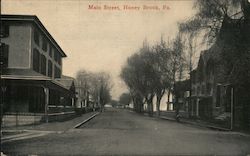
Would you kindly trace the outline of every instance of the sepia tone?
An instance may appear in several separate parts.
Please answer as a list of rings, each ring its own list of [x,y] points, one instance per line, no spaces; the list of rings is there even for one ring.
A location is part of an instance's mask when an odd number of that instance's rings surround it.
[[[42,0],[1,0],[1,18],[0,22],[1,54],[0,64],[1,88],[1,155],[250,155],[250,62],[250,0],[216,0],[212,1],[194,0],[137,0],[133,1],[113,0]]]

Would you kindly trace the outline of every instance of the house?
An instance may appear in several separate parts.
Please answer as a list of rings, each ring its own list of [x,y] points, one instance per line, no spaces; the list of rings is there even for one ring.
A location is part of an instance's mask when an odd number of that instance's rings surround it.
[[[250,47],[249,40],[250,42],[250,17],[250,4],[248,4],[248,8],[243,10],[249,14],[245,14],[244,18],[236,19],[225,17],[220,31],[216,41],[211,47],[210,49],[201,52],[197,68],[191,72],[191,91],[189,111],[190,116],[197,118],[206,119],[213,122],[222,121],[231,128],[245,128],[250,129],[250,110],[248,90],[249,86],[249,82],[246,82],[247,73],[240,73],[243,67],[237,68],[237,65],[243,62],[236,62],[235,64],[236,57],[248,56]],[[241,75],[242,81],[237,75]],[[243,68],[247,69],[248,65]]]
[[[1,100],[4,100],[4,108],[5,112],[12,112],[35,113],[48,114],[50,106],[67,106],[71,107],[74,106],[75,90],[73,79],[68,77],[62,76],[62,58],[66,57],[65,53],[51,35],[41,22],[36,16],[24,15],[1,15],[1,30],[0,34],[1,40],[1,65]]]
[[[61,78],[56,78],[55,80],[57,81],[63,86],[70,91],[68,96],[72,98],[65,98],[63,95],[60,100],[60,104],[65,107],[71,108],[75,108],[76,106],[76,99],[77,101],[76,94],[76,86],[75,88],[76,81],[73,77],[62,75]]]

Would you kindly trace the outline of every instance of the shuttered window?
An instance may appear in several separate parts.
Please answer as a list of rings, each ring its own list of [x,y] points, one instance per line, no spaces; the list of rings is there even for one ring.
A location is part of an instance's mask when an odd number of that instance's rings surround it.
[[[8,66],[8,58],[9,50],[9,46],[3,43],[0,43],[0,67],[1,69],[9,67]]]
[[[52,77],[52,70],[53,72],[52,67],[52,63],[50,59],[48,62],[48,76],[51,77]]]
[[[43,55],[41,55],[41,74],[46,75],[46,57]]]
[[[1,24],[0,35],[1,38],[8,37],[9,35],[9,25],[5,24]]]
[[[37,72],[40,72],[40,55],[39,51],[35,48],[33,50],[33,70]]]

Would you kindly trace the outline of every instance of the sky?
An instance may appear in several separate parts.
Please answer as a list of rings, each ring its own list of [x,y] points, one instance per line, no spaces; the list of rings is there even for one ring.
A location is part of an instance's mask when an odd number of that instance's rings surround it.
[[[127,88],[125,84],[119,77],[121,69],[125,64],[128,57],[137,52],[145,39],[152,45],[160,41],[161,36],[166,40],[173,38],[177,32],[177,23],[187,19],[193,15],[194,11],[192,8],[193,4],[193,0],[138,0],[133,1],[115,0],[96,0],[92,1],[84,0],[2,0],[2,14],[36,15],[67,55],[63,60],[63,75],[75,77],[78,70],[83,69],[94,72],[104,71],[110,73],[114,84],[112,89],[111,94],[114,99],[118,99],[123,92],[127,92]],[[139,7],[139,10],[126,10],[123,6]],[[102,9],[94,9],[89,6],[93,6]],[[148,9],[155,8],[156,5],[160,10]],[[121,10],[114,10],[118,7]]]

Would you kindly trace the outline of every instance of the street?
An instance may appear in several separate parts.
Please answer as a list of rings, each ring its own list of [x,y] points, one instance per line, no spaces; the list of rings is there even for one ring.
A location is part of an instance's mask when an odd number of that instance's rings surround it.
[[[77,129],[72,128],[60,133],[50,133],[44,136],[22,140],[4,143],[3,148],[3,153],[14,155],[18,154],[23,155],[105,155],[245,155],[250,154],[250,136],[248,135],[235,132],[229,132],[217,131],[192,125],[186,124],[155,118],[153,118],[142,115],[126,110],[110,108],[106,108],[106,110],[98,115],[94,118]]]

